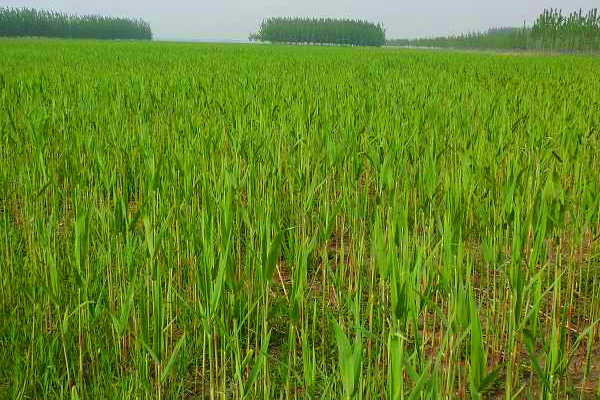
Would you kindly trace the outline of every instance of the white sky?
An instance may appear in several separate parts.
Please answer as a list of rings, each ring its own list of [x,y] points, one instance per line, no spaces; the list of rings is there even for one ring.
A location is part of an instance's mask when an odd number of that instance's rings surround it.
[[[349,17],[384,23],[388,38],[408,38],[444,35],[484,30],[490,27],[509,26],[522,26],[524,21],[531,23],[544,8],[559,8],[569,12],[582,8],[586,10],[600,6],[598,0],[442,0],[286,0],[123,0],[0,0],[0,6],[19,7],[29,7],[58,10],[76,14],[98,14],[116,16],[140,17],[149,22],[156,38],[162,39],[217,40],[245,40],[250,32],[255,32],[261,20],[266,17],[277,16]]]

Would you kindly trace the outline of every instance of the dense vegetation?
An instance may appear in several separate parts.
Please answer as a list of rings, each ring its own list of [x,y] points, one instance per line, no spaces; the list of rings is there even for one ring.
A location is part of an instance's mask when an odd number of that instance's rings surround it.
[[[341,19],[291,18],[269,18],[261,23],[258,33],[250,35],[251,40],[275,42],[313,44],[334,44],[345,45],[378,46],[385,44],[385,31],[382,24],[376,24],[359,20]]]
[[[593,9],[586,13],[581,11],[573,12],[567,16],[563,15],[562,11],[550,9],[543,12],[537,19],[531,27],[491,29],[482,33],[469,33],[456,36],[419,39],[406,39],[390,40],[388,44],[407,46],[451,48],[491,49],[512,50],[510,49],[525,50],[570,51],[600,51],[600,14],[597,9]]]
[[[58,12],[23,8],[0,8],[0,37],[16,37],[29,36],[63,38],[126,39],[152,40],[152,32],[149,24],[142,20],[135,19],[95,16],[76,16]]]
[[[500,27],[502,28],[492,28],[485,32],[476,32],[446,37],[409,39],[392,39],[388,41],[388,45],[418,47],[457,48],[475,49],[517,50],[526,50],[528,47],[528,39],[530,35],[530,28]]]
[[[13,40],[0,41],[0,398],[216,398],[436,399],[445,398],[593,398],[600,390],[600,196],[600,59],[592,57],[533,57],[340,47],[208,45],[128,42]]]

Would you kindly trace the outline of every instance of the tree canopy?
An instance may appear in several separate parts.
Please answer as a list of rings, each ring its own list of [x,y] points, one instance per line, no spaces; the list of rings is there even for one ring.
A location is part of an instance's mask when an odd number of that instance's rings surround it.
[[[267,41],[277,43],[334,44],[345,45],[380,46],[385,44],[385,30],[381,23],[376,24],[361,20],[324,18],[301,18],[279,17],[277,18],[268,18],[261,23],[258,33],[250,35],[250,40]]]
[[[389,40],[390,44],[407,46],[428,47],[465,48],[484,49],[511,49],[565,51],[600,51],[600,14],[596,8],[585,13],[581,10],[565,15],[561,10],[553,9],[548,9],[539,15],[532,25],[519,28],[512,27],[498,28],[492,28],[485,32],[478,32],[446,37],[414,39],[403,39]]]
[[[152,40],[152,32],[148,23],[140,19],[135,19],[99,16],[90,15],[84,16],[77,16],[59,12],[26,8],[0,8],[0,36],[28,36],[74,38],[118,39]]]

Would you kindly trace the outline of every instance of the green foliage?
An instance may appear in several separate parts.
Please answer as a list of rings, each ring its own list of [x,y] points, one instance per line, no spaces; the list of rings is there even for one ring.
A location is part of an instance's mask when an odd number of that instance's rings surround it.
[[[508,50],[531,50],[554,51],[579,51],[594,52],[600,50],[600,14],[597,9],[592,9],[585,14],[580,10],[565,16],[561,10],[549,9],[540,14],[531,26],[525,26],[521,28],[512,27],[492,28],[485,32],[476,32],[447,37],[412,39],[394,39],[387,42],[392,45],[425,47],[454,48]]]
[[[218,45],[182,43],[17,39],[0,40],[0,398],[63,399],[211,399],[314,399],[591,398],[597,390],[600,304],[600,134],[600,59],[586,56],[522,56],[356,47]]]
[[[600,50],[600,14],[596,8],[591,10],[585,15],[582,10],[570,13],[568,16],[563,15],[562,11],[553,9],[545,10],[537,19],[531,29],[531,35],[532,47],[561,51],[576,50],[595,51]]]
[[[41,37],[95,39],[127,39],[152,40],[152,32],[148,23],[139,19],[134,19],[88,15],[89,16],[77,16],[59,12],[33,9],[29,8],[14,8],[0,7],[0,37],[36,36]]]
[[[530,28],[503,27],[501,28],[492,28],[484,32],[472,32],[453,36],[445,37],[410,39],[392,39],[387,42],[391,45],[418,47],[457,48],[475,49],[516,50],[524,50],[528,49],[528,43],[530,35]]]
[[[365,46],[382,46],[385,42],[385,31],[382,24],[376,24],[360,20],[324,18],[268,18],[261,23],[258,33],[250,35],[251,40],[287,43],[322,44],[356,45]]]
[[[341,379],[344,391],[344,399],[354,399],[358,388],[361,369],[362,355],[362,347],[360,331],[353,344],[351,343],[340,325],[334,321],[334,326],[338,355],[339,364]]]
[[[470,356],[469,379],[471,394],[471,398],[476,399],[480,399],[485,398],[484,394],[496,380],[501,369],[501,365],[496,366],[496,369],[486,374],[487,362],[487,355],[485,352],[485,343],[479,314],[477,304],[471,292],[470,299]]]

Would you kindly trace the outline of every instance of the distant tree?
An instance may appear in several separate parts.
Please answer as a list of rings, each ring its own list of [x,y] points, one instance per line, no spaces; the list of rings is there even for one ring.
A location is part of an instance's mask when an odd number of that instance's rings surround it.
[[[251,40],[267,41],[277,43],[331,44],[373,46],[380,46],[385,44],[385,31],[383,25],[360,20],[324,18],[300,18],[280,17],[278,18],[268,18],[262,22],[257,33],[249,35]]]
[[[89,16],[76,16],[58,12],[25,8],[0,8],[0,36],[29,36],[75,38],[116,39],[152,40],[152,32],[148,23],[139,19],[118,18],[88,15]]]
[[[584,14],[582,10],[564,16],[561,10],[549,9],[539,15],[533,25],[529,27],[525,26],[521,28],[509,27],[493,28],[481,33],[469,33],[455,36],[419,39],[397,39],[388,41],[389,44],[405,46],[454,48],[493,49],[522,49],[568,51],[600,51],[600,14],[597,9],[593,9]]]
[[[531,30],[531,35],[534,45],[539,48],[555,50],[600,50],[600,14],[597,9],[592,9],[585,15],[581,9],[577,12],[573,12],[567,16],[563,15],[561,10],[550,9],[544,11],[536,20]]]

